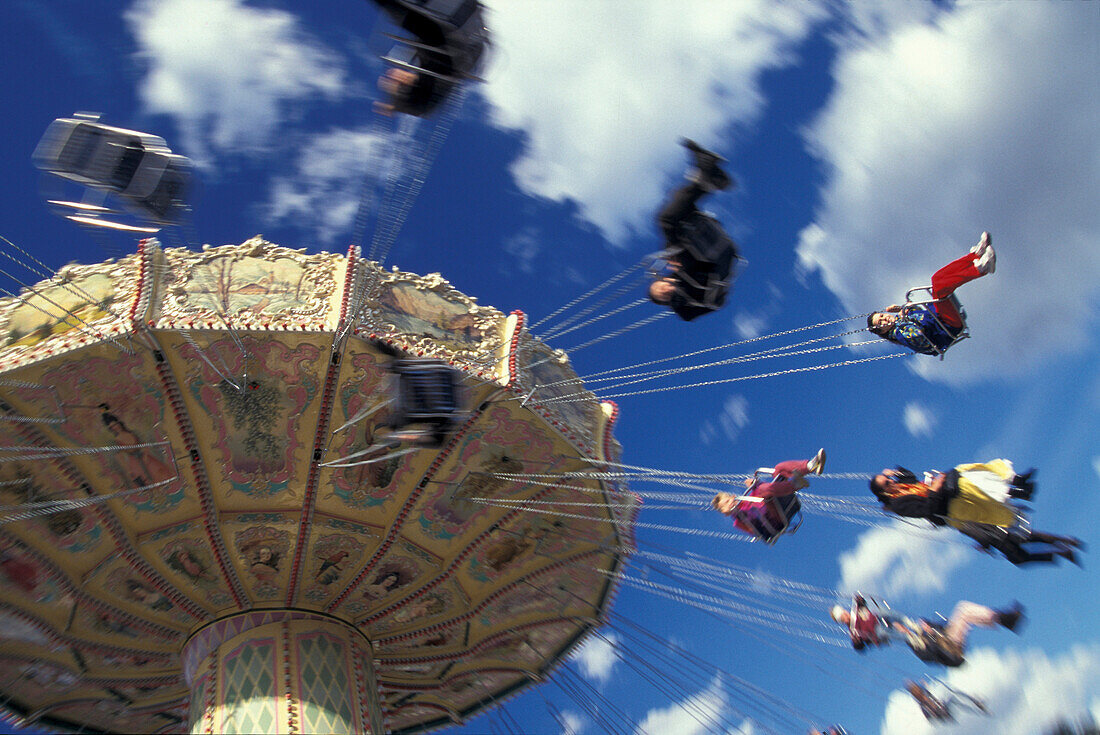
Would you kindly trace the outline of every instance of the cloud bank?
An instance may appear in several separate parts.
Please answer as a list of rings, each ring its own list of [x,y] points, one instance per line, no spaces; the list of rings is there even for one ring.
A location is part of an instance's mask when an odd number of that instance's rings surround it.
[[[337,98],[344,84],[343,62],[304,33],[295,17],[286,11],[249,7],[239,0],[138,0],[124,15],[137,43],[140,58],[148,67],[139,87],[139,97],[146,112],[173,116],[181,129],[183,150],[201,165],[211,165],[210,156],[221,152],[262,150],[270,142],[282,119],[293,115],[293,104],[319,97]]]
[[[948,728],[953,735],[984,735],[988,733],[1038,733],[1046,731],[1061,718],[1073,719],[1088,710],[1100,715],[1100,644],[1075,646],[1067,652],[1054,657],[1035,649],[999,653],[990,649],[977,649],[969,652],[967,666],[951,671],[944,679],[949,686],[983,700],[992,714],[988,717],[972,714],[961,714],[956,724]],[[918,706],[906,692],[894,691],[889,699],[879,735],[929,735],[942,729],[931,727],[921,715]]]
[[[968,309],[973,338],[959,345],[945,362],[918,360],[920,373],[960,383],[993,374],[1020,374],[1053,355],[1078,350],[1095,316],[1100,278],[1100,209],[1095,206],[1096,181],[1100,180],[1100,149],[1094,123],[1100,116],[1100,94],[1092,67],[1081,60],[1095,56],[1100,14],[1076,4],[1009,4],[961,3],[937,12],[933,23],[885,14],[860,19],[864,31],[842,44],[834,72],[836,87],[824,110],[804,134],[808,144],[828,174],[814,221],[801,233],[798,251],[801,267],[815,272],[853,314],[899,302],[907,288],[928,283],[932,271],[966,252],[983,230],[990,230],[999,256],[996,274],[960,288],[959,296]]]
[[[618,644],[619,637],[611,633],[606,633],[601,636],[591,636],[573,656],[585,678],[601,683],[605,683],[610,679],[613,669],[618,659],[614,646]]]
[[[634,2],[626,9],[618,3],[592,3],[581,0],[502,0],[492,3],[488,22],[494,30],[495,58],[481,91],[492,105],[491,120],[500,127],[525,132],[526,147],[511,169],[522,191],[556,201],[576,200],[581,216],[599,227],[611,240],[620,240],[633,228],[649,226],[653,210],[664,193],[669,173],[678,173],[686,159],[675,143],[683,135],[729,151],[730,127],[757,119],[765,103],[758,85],[761,72],[793,63],[795,47],[825,14],[820,4],[810,2],[777,4],[756,0],[717,4],[704,0]]]
[[[727,397],[723,405],[723,409],[718,419],[724,433],[730,442],[734,442],[742,430],[749,422],[747,398],[741,394],[734,394]]]
[[[915,438],[932,438],[937,421],[936,417],[929,409],[919,402],[908,402],[903,409],[903,423],[909,435]]]
[[[943,591],[950,574],[965,564],[968,557],[968,550],[961,544],[948,543],[944,533],[920,530],[896,520],[893,525],[877,527],[860,535],[855,548],[841,554],[838,560],[841,575],[837,588],[847,593],[861,591],[871,594],[895,597],[907,593],[919,594]]]
[[[650,710],[634,730],[637,735],[648,735],[659,733],[666,735],[700,735],[717,731],[721,731],[723,718],[728,708],[727,698],[722,688],[720,679],[716,678],[708,688],[666,708],[657,708]]]
[[[385,137],[370,130],[369,126],[361,129],[335,129],[312,138],[299,152],[291,175],[276,177],[272,183],[268,209],[271,221],[293,220],[296,225],[314,232],[321,243],[329,245],[340,235],[348,236],[352,232],[365,180],[368,175],[385,176],[382,165],[388,158],[383,150],[387,142]]]
[[[560,735],[581,735],[584,728],[584,722],[578,714],[570,711],[562,711],[560,721],[562,728]]]

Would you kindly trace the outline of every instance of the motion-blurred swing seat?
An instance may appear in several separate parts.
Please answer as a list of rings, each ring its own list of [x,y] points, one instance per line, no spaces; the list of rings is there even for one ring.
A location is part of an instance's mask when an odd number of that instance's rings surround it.
[[[392,428],[403,433],[406,428],[421,425],[428,427],[422,432],[417,432],[419,443],[439,447],[453,429],[459,418],[459,395],[458,372],[443,362],[435,359],[404,358],[394,360],[390,368],[398,378],[398,392],[396,404],[390,423]]]
[[[382,57],[387,63],[415,74],[416,81],[402,89],[392,100],[395,111],[420,117],[429,114],[444,101],[459,82],[474,78],[488,43],[488,32],[485,27],[480,3],[475,0],[375,0],[385,13],[398,25],[413,35],[414,39],[390,36],[401,44]]]
[[[37,167],[52,174],[91,188],[113,193],[127,209],[139,216],[159,224],[172,224],[180,219],[184,211],[184,196],[190,177],[191,165],[189,159],[172,153],[164,139],[147,133],[112,127],[99,123],[96,116],[77,113],[77,117],[56,119],[48,127],[33,154],[33,161]]]

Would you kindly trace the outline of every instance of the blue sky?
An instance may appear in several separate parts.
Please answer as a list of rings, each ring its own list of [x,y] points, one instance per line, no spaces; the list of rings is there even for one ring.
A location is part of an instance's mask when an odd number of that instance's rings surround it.
[[[407,271],[442,273],[459,289],[505,311],[519,308],[537,319],[660,248],[652,216],[685,167],[677,138],[687,135],[725,154],[740,187],[707,200],[749,260],[725,309],[689,324],[668,318],[581,351],[572,360],[581,375],[854,315],[894,302],[990,230],[999,256],[996,274],[961,288],[973,335],[944,360],[903,356],[825,370],[619,398],[624,463],[697,473],[740,473],[827,447],[830,473],[868,473],[897,463],[919,470],[1002,456],[1039,469],[1033,526],[1100,542],[1094,528],[1100,467],[1100,340],[1096,337],[1100,271],[1100,152],[1095,129],[1100,116],[1100,8],[1094,3],[827,3],[496,0],[489,4],[495,49],[483,83],[472,88],[387,261]],[[29,154],[50,120],[81,110],[101,111],[107,123],[157,133],[199,165],[193,225],[201,243],[238,243],[258,233],[281,245],[345,252],[363,179],[380,159],[392,124],[372,116],[379,54],[387,50],[372,4],[359,0],[305,4],[259,0],[142,0],[113,4],[12,0],[2,11],[4,130],[0,233],[57,267],[73,259],[91,263],[134,248],[132,239],[92,235],[48,213]],[[960,598],[999,606],[1019,598],[1032,618],[1021,636],[999,630],[974,633],[969,664],[947,679],[988,700],[996,720],[965,718],[945,733],[1036,733],[1057,716],[1100,711],[1100,645],[1096,564],[1020,569],[972,550],[946,530],[934,535],[889,525],[869,527],[809,514],[801,531],[771,547],[641,528],[638,545],[683,559],[690,553],[755,574],[748,598],[798,616],[814,610],[775,598],[764,574],[821,588],[876,590],[907,613],[948,612]],[[842,722],[854,733],[925,733],[915,707],[897,691],[903,679],[926,671],[903,647],[862,655],[748,619],[728,619],[624,584],[615,601],[612,627],[641,626],[720,668],[648,682],[632,669],[651,654],[608,627],[627,663],[595,637],[568,667],[598,692],[595,712],[550,682],[506,703],[507,713],[528,733],[596,733],[613,705],[640,732],[798,732],[773,723],[734,675],[779,697],[792,710],[820,724]],[[728,378],[888,353],[884,346],[712,369],[664,385]],[[704,509],[642,509],[639,522],[726,532],[729,521]],[[821,479],[811,493],[869,498],[863,480]],[[552,343],[566,349],[633,320],[611,320]],[[508,732],[499,713],[457,727],[457,733]],[[630,576],[683,588],[638,557]],[[694,717],[676,702],[695,702]]]

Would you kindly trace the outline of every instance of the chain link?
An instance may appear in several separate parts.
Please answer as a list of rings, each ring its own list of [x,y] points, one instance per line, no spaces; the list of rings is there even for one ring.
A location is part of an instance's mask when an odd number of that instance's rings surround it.
[[[599,397],[600,400],[647,394],[730,383],[797,373],[817,371],[835,367],[840,367],[873,361],[907,356],[914,353],[903,353],[899,352],[820,365],[802,367],[753,375],[699,382],[685,385],[609,394]],[[563,397],[543,401],[544,404],[577,402],[590,399]]]

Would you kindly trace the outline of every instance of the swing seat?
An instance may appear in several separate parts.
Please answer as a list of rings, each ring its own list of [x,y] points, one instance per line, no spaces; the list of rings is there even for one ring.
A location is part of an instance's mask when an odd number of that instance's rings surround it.
[[[428,68],[423,59],[423,55],[419,53],[413,54],[402,54],[396,48],[387,55],[380,58],[395,67],[409,71],[419,75],[441,81],[451,85],[459,83],[462,79],[458,77],[434,71]],[[413,47],[419,47],[411,42],[404,42]],[[430,50],[426,53],[436,53]]]
[[[716,266],[708,261],[700,261],[691,248],[670,248],[648,256],[651,262],[647,270],[651,278],[658,279],[671,268],[666,265],[672,261],[683,263],[684,253],[688,254],[688,263],[702,263],[704,268],[716,268],[712,270],[695,270],[683,267],[674,269],[682,285],[679,290],[685,297],[687,306],[715,312],[724,305],[732,285],[743,264],[748,262],[734,250],[730,253],[730,259]]]
[[[463,29],[475,15],[475,11],[479,11],[479,3],[475,0],[390,0],[389,4],[405,12],[417,15],[426,21],[430,21],[439,25],[447,32],[451,32]],[[474,20],[480,25],[480,12]]]
[[[801,503],[796,494],[769,498],[761,504],[748,501],[741,501],[732,513],[733,518],[740,523],[739,527],[749,532],[753,539],[772,545],[785,533],[795,533],[801,525],[803,518],[801,511]],[[748,507],[764,505],[763,511]],[[747,494],[752,495],[756,487],[755,483]]]
[[[34,165],[56,176],[91,188],[112,193],[132,213],[158,224],[170,224],[179,220],[184,210],[184,196],[190,176],[190,161],[184,156],[173,154],[163,138],[142,132],[112,127],[99,123],[97,116],[78,113],[76,117],[55,119],[48,127],[33,154]]]
[[[956,296],[952,294],[943,299],[935,299],[932,294],[932,286],[922,286],[909,289],[906,294],[906,301],[902,308],[903,315],[908,309],[921,309],[929,315],[940,329],[946,334],[953,332],[955,328],[949,326],[941,320],[932,307],[936,303],[946,301],[953,305],[960,317],[961,328],[949,344],[942,348],[936,345],[930,340],[926,340],[940,360],[943,360],[947,350],[959,342],[970,337],[966,317],[966,313]],[[927,295],[927,299],[915,300],[914,295],[924,291]]]
[[[723,280],[728,278],[734,262],[739,254],[736,245],[715,218],[704,212],[698,212],[693,216],[689,217],[680,223],[680,236],[678,244],[695,260],[703,264],[710,264]]]
[[[413,35],[413,39],[384,34],[401,44],[381,58],[388,64],[418,74],[418,80],[413,89],[405,91],[394,100],[397,110],[411,115],[424,116],[432,111],[447,98],[456,84],[465,79],[474,79],[488,43],[488,32],[484,25],[480,4],[475,0],[375,0],[392,20]]]
[[[418,433],[433,446],[439,446],[458,422],[460,417],[458,372],[441,361],[434,359],[410,359],[396,359],[390,367],[399,380],[397,401],[390,425],[396,432],[413,425],[427,425],[427,429]]]
[[[955,722],[957,717],[951,711],[951,706],[962,706],[966,711],[986,715],[990,714],[989,710],[982,700],[952,687],[940,679],[925,674],[920,682],[909,682],[912,687],[909,692],[919,704],[923,715],[928,721]],[[934,686],[941,692],[938,696],[931,691]],[[913,691],[914,687],[918,692]]]

